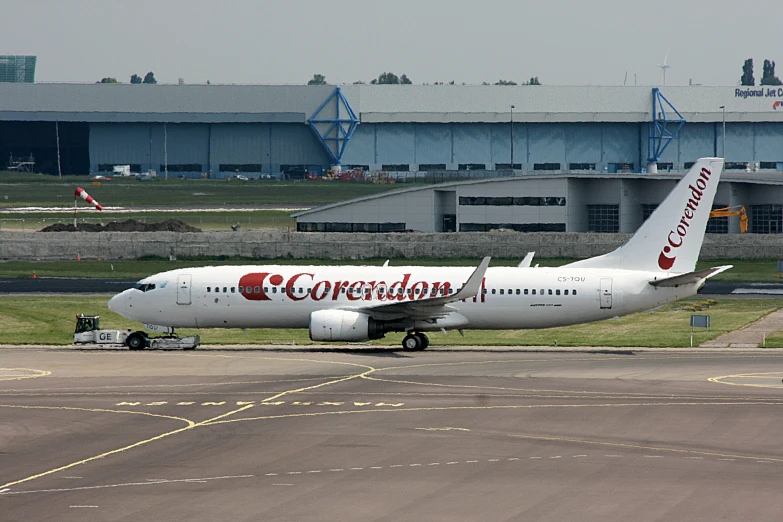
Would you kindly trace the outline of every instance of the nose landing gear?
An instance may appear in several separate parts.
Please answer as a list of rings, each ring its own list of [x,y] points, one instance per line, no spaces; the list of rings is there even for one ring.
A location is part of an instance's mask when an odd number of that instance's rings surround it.
[[[429,339],[424,333],[418,332],[409,332],[403,340],[402,343],[403,349],[406,351],[420,351],[426,349],[429,345]]]

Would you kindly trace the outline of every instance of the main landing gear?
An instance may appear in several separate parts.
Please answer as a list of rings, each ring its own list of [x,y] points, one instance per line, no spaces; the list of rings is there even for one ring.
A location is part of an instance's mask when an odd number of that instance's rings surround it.
[[[429,345],[429,338],[424,333],[416,332],[418,333],[409,332],[403,340],[402,343],[403,349],[406,351],[420,351],[426,349]]]

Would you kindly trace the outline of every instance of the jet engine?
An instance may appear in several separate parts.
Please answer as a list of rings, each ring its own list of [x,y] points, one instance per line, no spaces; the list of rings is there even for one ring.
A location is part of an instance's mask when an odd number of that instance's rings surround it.
[[[313,311],[310,316],[309,334],[312,341],[363,341],[383,338],[384,332],[381,322],[377,321],[365,313],[342,310],[329,310]]]

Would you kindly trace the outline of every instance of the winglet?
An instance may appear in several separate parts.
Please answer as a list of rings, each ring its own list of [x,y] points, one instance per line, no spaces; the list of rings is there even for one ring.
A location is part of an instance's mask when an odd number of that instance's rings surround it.
[[[532,262],[535,253],[534,251],[532,252],[528,252],[518,265],[518,268],[528,268],[531,266]]]
[[[450,297],[450,301],[473,298],[477,295],[481,287],[481,284],[491,259],[492,258],[488,256],[483,258],[482,262],[477,267],[463,286],[457,293]]]

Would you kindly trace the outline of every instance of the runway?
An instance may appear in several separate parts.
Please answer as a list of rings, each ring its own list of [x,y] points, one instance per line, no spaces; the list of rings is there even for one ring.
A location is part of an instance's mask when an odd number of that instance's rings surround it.
[[[76,350],[75,349],[0,348],[0,511],[3,520],[597,520],[763,520],[777,518],[782,511],[783,447],[780,443],[783,400],[783,353],[760,351],[549,353],[470,351],[398,353],[392,351],[276,352],[260,349],[173,351]]]

